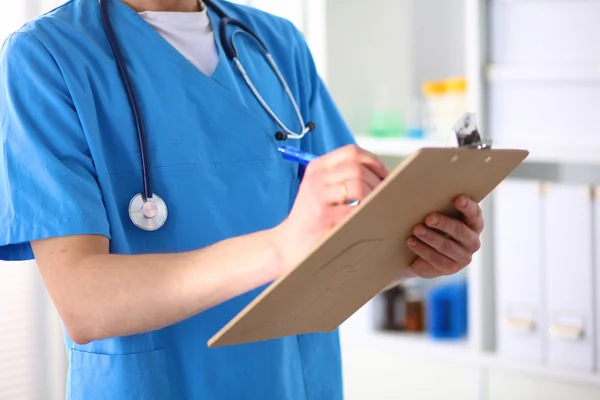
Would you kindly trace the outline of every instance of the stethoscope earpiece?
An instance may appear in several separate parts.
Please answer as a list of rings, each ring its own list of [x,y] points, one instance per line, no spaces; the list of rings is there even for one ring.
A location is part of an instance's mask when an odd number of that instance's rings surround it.
[[[278,131],[275,135],[275,139],[278,141],[284,141],[288,138],[288,134],[284,133],[285,132]]]

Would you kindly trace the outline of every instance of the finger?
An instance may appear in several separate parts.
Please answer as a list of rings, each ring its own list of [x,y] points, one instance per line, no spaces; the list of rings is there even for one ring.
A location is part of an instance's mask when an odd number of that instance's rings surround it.
[[[329,229],[333,229],[355,209],[349,206],[339,206],[337,207],[332,207],[327,211],[328,215],[327,219],[330,223]]]
[[[373,154],[355,145],[348,145],[335,150],[325,155],[318,158],[308,165],[314,164],[314,168],[333,169],[336,165],[353,161],[364,165],[372,171],[377,176],[381,179],[385,178],[388,174],[387,168],[381,160]]]
[[[328,172],[325,179],[327,185],[332,185],[341,183],[349,180],[356,179],[364,181],[371,190],[381,183],[381,179],[370,170],[361,164],[353,162],[347,162],[338,165]]]
[[[423,242],[443,255],[459,264],[459,265],[464,266],[468,265],[471,261],[471,253],[452,239],[422,225],[418,225],[413,231],[416,237]]]
[[[329,204],[346,204],[350,201],[356,200],[360,201],[373,191],[362,179],[351,179],[346,181],[337,183],[332,185],[326,185],[322,191],[324,201]]]
[[[318,218],[323,228],[328,231],[333,229],[337,227],[348,215],[352,213],[354,207],[346,206],[331,206],[327,207],[324,207],[312,215],[316,218]]]
[[[484,221],[482,215],[482,211],[478,203],[474,201],[467,196],[459,196],[455,202],[455,208],[463,214],[465,223],[474,231],[479,234],[483,231],[484,225]]]
[[[418,239],[412,236],[408,241],[408,245],[415,254],[419,256],[425,261],[433,266],[440,275],[451,275],[459,272],[462,268],[459,264]]]
[[[441,276],[440,272],[432,265],[419,256],[410,266],[409,268],[416,277],[427,279],[432,279],[437,278]]]
[[[442,214],[435,213],[425,218],[425,223],[430,227],[447,234],[457,242],[464,248],[472,253],[473,253],[479,250],[480,244],[479,235],[474,231],[464,222],[460,220],[446,216]]]

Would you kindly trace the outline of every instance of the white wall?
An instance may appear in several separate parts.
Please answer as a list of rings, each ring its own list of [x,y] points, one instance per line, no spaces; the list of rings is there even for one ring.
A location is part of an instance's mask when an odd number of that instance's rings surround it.
[[[63,343],[61,326],[56,312],[43,285],[37,266],[34,262],[0,262],[0,399],[38,399],[57,400],[65,397],[64,385],[67,368],[66,352]]]
[[[464,0],[414,0],[414,36],[415,40],[414,51],[414,81],[416,85],[416,91],[420,90],[420,83],[426,80],[447,78],[448,76],[465,75],[465,59],[466,55],[464,35],[465,31]]]
[[[327,62],[327,81],[337,103],[349,124],[356,134],[365,133],[368,127],[369,115],[382,86],[389,86],[394,96],[394,104],[400,110],[407,108],[412,87],[414,65],[412,61],[413,25],[412,13],[414,0],[372,0],[368,2],[341,0],[327,0],[326,6]]]
[[[10,2],[2,0],[7,2],[0,5],[0,42],[4,42],[4,40],[8,35],[21,26],[28,16],[28,8],[26,2]]]

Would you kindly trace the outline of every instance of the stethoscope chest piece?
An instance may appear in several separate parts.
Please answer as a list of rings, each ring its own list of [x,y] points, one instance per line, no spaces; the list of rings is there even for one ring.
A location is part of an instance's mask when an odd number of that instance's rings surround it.
[[[132,198],[129,207],[129,214],[132,221],[136,226],[143,230],[149,231],[153,231],[157,230],[163,226],[167,219],[168,211],[166,204],[160,197],[155,194],[154,193],[152,198],[146,199],[144,195],[141,193]]]

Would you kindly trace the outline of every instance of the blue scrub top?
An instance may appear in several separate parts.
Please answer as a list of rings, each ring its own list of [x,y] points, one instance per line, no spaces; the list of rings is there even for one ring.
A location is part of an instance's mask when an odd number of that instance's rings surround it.
[[[22,27],[5,41],[0,58],[0,260],[32,259],[30,240],[69,235],[94,234],[110,237],[110,252],[117,254],[165,253],[199,249],[225,239],[276,226],[288,215],[300,183],[298,165],[285,161],[277,151],[276,126],[252,94],[232,63],[227,58],[216,35],[220,64],[212,76],[204,75],[131,9],[118,0],[108,1],[111,19],[138,96],[147,131],[153,189],[170,205],[168,222],[158,232],[144,232],[133,225],[127,212],[130,199],[142,190],[140,155],[132,112],[100,19],[98,0],[73,0]],[[69,359],[68,399],[99,399],[315,399],[342,399],[342,373],[338,332],[311,334],[209,350],[205,342],[263,290],[263,286],[170,327],[143,334],[113,338],[78,346],[65,335]],[[254,9],[221,1],[217,3],[231,16],[247,24],[267,45],[288,83],[306,120],[316,122],[317,129],[300,141],[288,140],[286,144],[321,154],[354,141],[319,76],[304,39],[290,22]],[[255,46],[244,34],[235,36],[241,62],[266,101],[290,128],[299,130],[294,111],[278,81]],[[219,19],[211,9],[209,15],[216,34]]]

